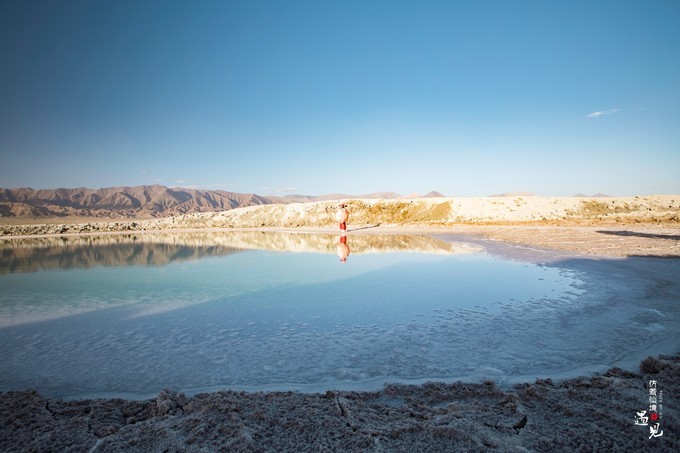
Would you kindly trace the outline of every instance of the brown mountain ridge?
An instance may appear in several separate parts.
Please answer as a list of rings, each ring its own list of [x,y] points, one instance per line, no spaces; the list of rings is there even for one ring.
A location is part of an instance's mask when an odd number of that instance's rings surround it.
[[[247,206],[273,203],[278,201],[252,194],[242,194],[233,192],[176,188],[170,188],[158,185],[149,186],[119,187],[96,189],[83,188],[65,189],[47,189],[35,190],[30,188],[8,189],[0,189],[0,216],[7,217],[13,216],[20,217],[72,216],[85,217],[155,217],[200,212],[222,211]]]
[[[83,188],[35,189],[30,188],[0,189],[0,217],[42,218],[49,217],[134,218],[163,217],[182,214],[223,211],[241,207],[270,204],[282,204],[356,198],[399,198],[398,193],[384,192],[360,195],[333,194],[317,196],[301,195],[291,195],[283,197],[270,197],[217,190],[205,190],[182,188],[170,188],[159,185],[114,187],[98,189]],[[424,197],[443,196],[437,192],[432,192]]]

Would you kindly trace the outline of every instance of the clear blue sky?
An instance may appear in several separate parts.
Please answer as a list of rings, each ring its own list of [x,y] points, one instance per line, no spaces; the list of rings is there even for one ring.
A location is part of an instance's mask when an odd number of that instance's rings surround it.
[[[540,195],[680,193],[680,1],[509,1],[264,1],[120,1],[22,1],[0,0],[0,187],[57,188],[155,184],[225,190],[264,195],[393,192],[408,194],[437,190],[448,196],[481,196],[523,189]]]

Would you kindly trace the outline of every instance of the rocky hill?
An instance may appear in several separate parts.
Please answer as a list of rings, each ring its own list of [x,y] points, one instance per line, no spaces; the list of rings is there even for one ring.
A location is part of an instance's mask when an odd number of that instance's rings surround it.
[[[351,198],[366,199],[395,199],[403,197],[395,192],[376,192],[376,193],[357,195],[352,195],[337,193],[316,196],[308,195],[288,195],[284,197],[269,197],[272,199],[284,204],[289,203],[301,203],[322,201],[341,200],[346,200]]]
[[[234,208],[274,203],[278,201],[253,194],[242,194],[233,192],[172,188],[156,185],[150,186],[118,187],[95,189],[84,188],[35,190],[30,188],[8,189],[0,189],[0,217],[62,217],[66,216],[110,218],[127,217],[161,217],[180,214],[229,210]]]
[[[344,200],[353,198],[370,199],[398,199],[401,195],[391,192],[383,192],[361,195],[331,194],[318,196],[302,195],[291,195],[283,197],[272,197],[215,190],[202,190],[182,188],[170,188],[159,185],[150,186],[116,187],[98,189],[82,188],[68,189],[64,188],[35,190],[30,188],[8,189],[0,189],[0,217],[36,218],[57,217],[111,218],[155,218],[205,212],[218,212],[249,206],[337,200]],[[432,192],[424,197],[442,197],[440,193]]]

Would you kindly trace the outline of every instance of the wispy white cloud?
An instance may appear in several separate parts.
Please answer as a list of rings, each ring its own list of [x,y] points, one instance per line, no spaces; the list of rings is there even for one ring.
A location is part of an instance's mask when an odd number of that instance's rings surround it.
[[[295,192],[299,190],[297,187],[263,187],[262,190],[265,191],[279,193],[290,193]]]
[[[211,190],[233,190],[238,185],[231,183],[220,183],[198,184],[186,179],[166,180],[162,178],[153,179],[154,183],[159,183],[167,180],[166,184],[174,189],[178,189]]]
[[[620,109],[608,109],[610,110],[592,112],[586,116],[589,118],[597,118],[604,115],[608,115],[616,113],[620,111]]]
[[[221,183],[213,183],[211,184],[204,184],[199,186],[203,189],[212,190],[231,190],[231,189],[234,185],[235,184]]]

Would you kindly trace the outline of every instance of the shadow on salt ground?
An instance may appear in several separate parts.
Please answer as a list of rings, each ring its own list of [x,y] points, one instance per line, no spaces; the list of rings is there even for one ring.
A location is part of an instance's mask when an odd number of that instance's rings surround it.
[[[564,358],[571,355],[572,360],[563,360],[563,364],[590,363],[581,369],[572,367],[571,373],[560,373],[558,366],[552,369],[543,364],[544,375],[561,378],[601,371],[612,365],[633,370],[639,360],[647,355],[674,353],[680,349],[680,311],[680,261],[657,256],[601,257],[541,249],[525,245],[481,239],[468,235],[440,235],[442,239],[471,243],[482,247],[487,254],[511,261],[537,263],[548,268],[575,272],[583,282],[580,288],[583,292],[578,298],[578,303],[562,307],[548,316],[536,317],[530,330],[536,332],[531,349],[555,347],[555,353],[546,356]],[[507,347],[515,337],[527,340],[529,334],[518,335],[515,329],[507,330],[501,321],[488,329],[505,337],[503,347]],[[542,300],[533,306],[536,313],[546,310],[548,300]],[[569,350],[574,344],[581,344],[583,351]],[[522,327],[523,318],[516,321],[515,327]],[[596,331],[603,335],[593,336]],[[526,314],[531,317],[533,310]],[[561,336],[563,341],[555,340]],[[515,359],[518,353],[513,353]]]
[[[680,235],[660,234],[644,233],[640,232],[628,231],[617,231],[599,230],[596,232],[603,234],[629,237],[630,236],[645,238],[657,239],[666,240],[680,240]]]
[[[369,229],[381,227],[379,226],[382,224],[378,223],[376,224],[363,227],[359,227],[346,230],[348,231],[346,232],[354,232],[356,231]]]

